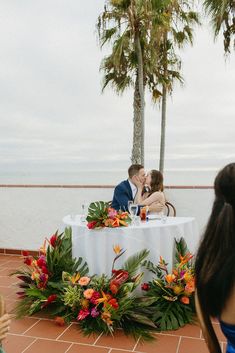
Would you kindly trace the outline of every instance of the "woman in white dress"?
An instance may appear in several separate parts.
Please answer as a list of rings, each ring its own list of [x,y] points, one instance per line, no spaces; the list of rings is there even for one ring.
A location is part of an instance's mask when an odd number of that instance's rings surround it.
[[[146,184],[145,188],[143,190],[143,185],[140,183],[137,184],[137,192],[135,198],[135,203],[136,203],[142,206],[146,206],[148,210],[148,212],[153,213],[160,213],[164,210],[166,199],[165,201],[164,191],[163,193],[164,188],[163,183],[163,176],[161,172],[156,170],[151,170],[151,171],[147,173],[146,180],[145,184]]]

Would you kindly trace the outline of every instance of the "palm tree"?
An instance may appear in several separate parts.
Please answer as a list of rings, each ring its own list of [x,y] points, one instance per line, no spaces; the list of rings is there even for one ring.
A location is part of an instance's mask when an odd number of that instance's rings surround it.
[[[204,0],[203,4],[207,12],[211,15],[214,29],[215,36],[217,36],[223,27],[224,45],[224,49],[225,53],[230,53],[231,39],[235,34],[235,0]],[[233,46],[235,50],[235,37],[233,42]]]
[[[145,102],[144,100],[146,84],[149,84],[148,76],[151,72],[151,39],[151,31],[154,26],[153,22],[157,20],[153,10],[153,0],[107,0],[103,13],[99,16],[97,25],[100,42],[102,47],[107,42],[112,41],[113,45],[111,54],[103,59],[101,68],[104,72],[104,80],[103,89],[110,83],[117,93],[122,93],[126,88],[130,86],[134,87],[134,94],[133,105],[134,111],[133,146],[131,159],[133,163],[140,163],[144,165],[144,118]],[[161,0],[163,2],[169,0]]]
[[[161,33],[161,37],[152,35],[155,39],[152,44],[155,49],[156,47],[157,59],[158,76],[157,76],[153,86],[153,93],[156,89],[160,93],[157,97],[161,102],[161,131],[160,152],[159,169],[162,173],[164,171],[165,149],[166,115],[167,94],[172,93],[173,89],[173,83],[177,80],[183,83],[183,79],[180,73],[181,64],[181,60],[176,54],[176,49],[181,48],[186,43],[192,44],[193,36],[193,25],[199,23],[198,14],[194,11],[191,10],[193,2],[177,0],[168,0],[159,11],[164,12],[165,18],[163,26],[161,25],[154,29]],[[157,98],[153,94],[153,99]]]

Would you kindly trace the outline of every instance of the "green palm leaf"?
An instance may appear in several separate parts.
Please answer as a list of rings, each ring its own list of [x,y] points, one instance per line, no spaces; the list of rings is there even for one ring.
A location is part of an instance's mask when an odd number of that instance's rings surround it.
[[[139,252],[129,257],[125,262],[123,268],[124,270],[128,271],[128,272],[130,276],[131,277],[135,276],[141,265],[141,264],[149,254],[149,250],[145,249],[144,249]]]

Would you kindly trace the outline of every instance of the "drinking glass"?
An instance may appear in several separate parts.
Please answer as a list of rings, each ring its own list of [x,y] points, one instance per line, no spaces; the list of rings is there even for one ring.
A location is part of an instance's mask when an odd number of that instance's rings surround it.
[[[81,222],[85,222],[86,221],[87,211],[87,205],[86,201],[83,201],[81,207]]]
[[[131,200],[129,200],[128,203],[128,209],[129,213],[131,213],[130,209],[131,205],[133,205],[134,202]]]
[[[138,210],[138,206],[137,204],[133,204],[133,202],[130,206],[130,212],[133,226],[135,223],[135,221]]]

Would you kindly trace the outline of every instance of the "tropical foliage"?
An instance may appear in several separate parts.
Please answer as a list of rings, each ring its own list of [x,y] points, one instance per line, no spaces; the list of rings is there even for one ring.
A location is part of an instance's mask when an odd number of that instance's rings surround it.
[[[20,289],[18,293],[20,299],[15,310],[18,318],[27,315],[31,315],[38,311],[46,311],[54,318],[56,323],[60,325],[76,320],[84,334],[98,333],[103,332],[112,334],[117,328],[122,328],[126,334],[131,334],[136,338],[149,339],[153,338],[149,330],[157,327],[149,317],[150,313],[148,307],[152,302],[151,298],[145,298],[141,301],[134,295],[134,291],[141,282],[143,274],[138,272],[141,264],[146,258],[149,252],[145,249],[128,258],[121,269],[115,270],[115,262],[125,252],[118,245],[114,246],[115,256],[113,262],[111,277],[105,275],[97,276],[89,276],[87,264],[81,258],[77,260],[72,258],[71,247],[71,231],[67,229],[61,234],[55,233],[44,245],[40,250],[39,256],[33,257],[28,252],[24,252],[24,266],[12,274],[18,276]]]
[[[127,226],[131,223],[131,219],[128,213],[129,212],[117,211],[110,207],[108,203],[101,201],[95,201],[97,202],[93,202],[89,205],[87,218],[86,219],[88,223],[87,224],[88,228],[90,229],[106,227],[111,227],[111,228],[123,226]]]
[[[204,0],[204,6],[207,12],[211,16],[213,24],[215,36],[217,36],[222,28],[224,39],[224,49],[226,53],[230,52],[230,47],[233,46],[235,50],[235,4],[234,0]],[[234,37],[232,46],[231,44],[231,40]]]
[[[64,233],[58,234],[57,232],[48,239],[45,240],[44,245],[40,248],[39,255],[35,257],[30,255],[27,250],[23,252],[24,258],[24,267],[13,272],[12,275],[16,275],[20,281],[19,285],[20,291],[16,292],[21,300],[16,309],[17,318],[27,315],[31,315],[38,311],[46,308],[52,304],[56,304],[61,294],[63,287],[62,275],[64,271],[72,274],[79,272],[80,276],[85,276],[88,272],[88,268],[87,263],[80,258],[78,260],[72,258],[71,229],[66,229]]]
[[[152,310],[153,314],[151,317],[160,330],[174,330],[188,323],[192,323],[195,314],[194,297],[195,288],[194,269],[192,261],[193,256],[189,253],[185,242],[183,238],[178,242],[175,239],[176,248],[174,269],[170,272],[168,272],[167,265],[162,257],[156,267],[152,262],[145,261],[145,267],[156,275],[152,282],[142,284],[142,289],[146,292],[146,296],[153,299]]]

